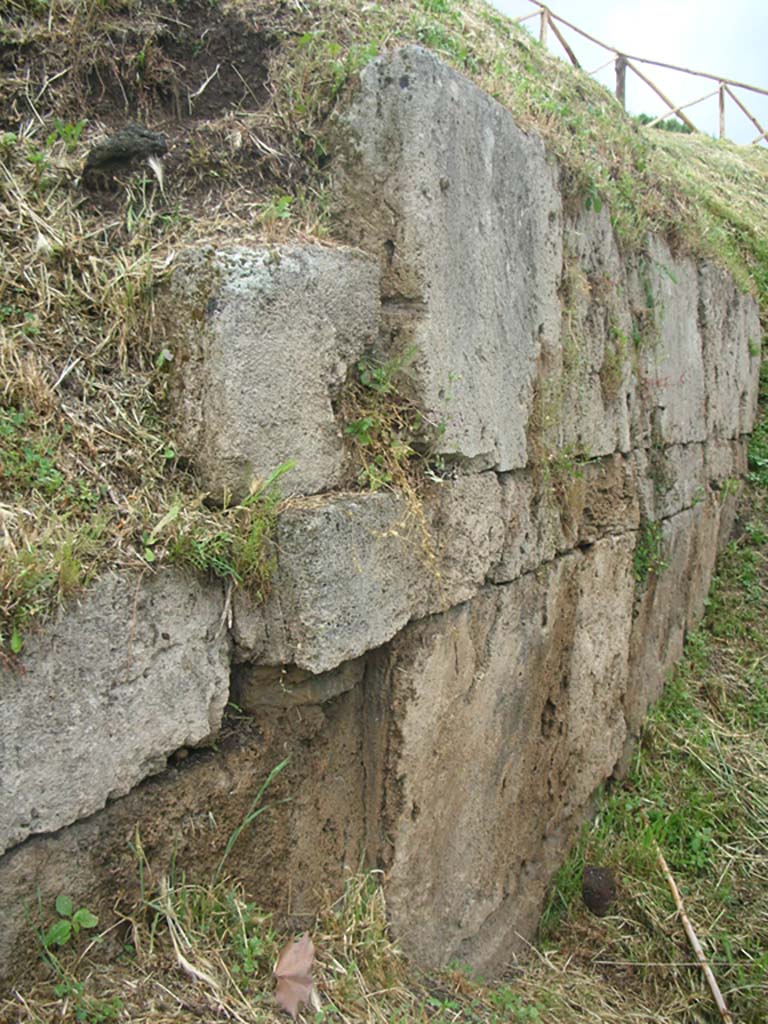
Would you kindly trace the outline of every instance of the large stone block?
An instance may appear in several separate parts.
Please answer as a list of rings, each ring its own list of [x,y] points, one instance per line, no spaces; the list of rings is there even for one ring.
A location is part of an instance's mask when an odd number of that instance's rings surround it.
[[[494,473],[485,473],[433,486],[422,506],[387,491],[315,500],[287,510],[280,518],[277,543],[278,565],[268,601],[263,608],[253,608],[244,597],[236,597],[234,633],[240,659],[273,665],[294,664],[313,673],[323,673],[391,639],[408,621],[466,600],[480,588],[500,553],[503,540],[500,487]]]
[[[161,306],[167,345],[174,358],[173,386],[180,452],[191,458],[204,486],[219,500],[228,494],[238,500],[248,493],[251,481],[261,479],[289,459],[296,464],[283,481],[283,492],[310,494],[340,486],[345,480],[346,463],[342,431],[332,404],[356,359],[378,339],[379,291],[376,261],[361,254],[313,245],[210,251],[188,253],[175,268],[170,289]]]
[[[539,479],[529,470],[500,475],[502,510],[505,526],[505,542],[500,559],[491,571],[490,578],[494,583],[507,583],[551,560],[556,555],[593,542],[607,535],[624,533],[637,527],[641,515],[635,465],[631,457],[617,454],[604,458],[550,469]]]
[[[547,353],[544,378],[540,383],[544,415],[550,418],[549,434],[557,449],[568,449],[593,457],[630,449],[630,405],[635,387],[632,374],[632,324],[628,296],[625,264],[620,256],[607,207],[598,212],[585,211],[565,224],[563,270],[560,288],[562,324],[557,346]]]
[[[622,704],[628,672],[628,642],[633,602],[632,537],[602,539],[586,551],[569,554],[505,587],[488,588],[463,606],[408,626],[381,658],[378,677],[369,680],[392,710],[380,720],[390,740],[379,740],[379,749],[388,751],[387,778],[380,782],[382,808],[376,820],[384,823],[378,839],[385,866],[388,904],[394,928],[403,946],[423,964],[441,964],[458,957],[484,969],[506,960],[535,929],[546,886],[595,788],[611,773],[626,737]]]
[[[705,470],[709,483],[716,489],[721,489],[726,485],[726,481],[744,477],[748,470],[747,438],[743,437],[733,441],[710,440],[705,447]]]
[[[152,578],[107,576],[87,592],[79,605],[66,611],[58,622],[29,638],[16,670],[0,669],[0,852],[33,834],[52,832],[102,808],[108,800],[128,793],[139,781],[165,767],[167,756],[178,748],[204,744],[217,734],[229,691],[229,638],[221,625],[223,602],[221,587],[168,571]]]
[[[706,495],[708,479],[705,467],[705,445],[697,443],[686,445],[659,446],[648,449],[638,449],[633,454],[640,491],[642,514],[647,520],[658,520],[670,517],[701,502]]]
[[[556,554],[562,538],[562,532],[558,507],[550,490],[539,483],[531,471],[524,470],[500,475],[503,520],[505,527],[504,545],[498,563],[492,568],[490,579],[495,583],[507,583],[551,560]]]
[[[656,236],[648,236],[647,255],[633,271],[630,290],[643,313],[638,361],[637,401],[632,402],[635,417],[633,442],[637,446],[647,446],[651,443],[670,445],[705,441],[707,436],[707,401],[702,342],[698,321],[699,279],[696,264],[690,259],[673,257],[666,243]]]
[[[507,470],[523,467],[527,461],[526,431],[542,339],[558,337],[560,314],[557,289],[561,266],[561,204],[554,165],[547,159],[540,139],[520,132],[508,111],[425,49],[410,46],[374,60],[362,73],[359,90],[337,122],[336,184],[339,222],[349,241],[380,256],[385,320],[395,346],[418,345],[418,394],[426,407],[447,420],[443,451],[475,461],[475,465]]]
[[[624,701],[629,741],[623,767],[628,764],[632,745],[636,740],[649,706],[660,696],[670,671],[681,658],[686,630],[692,628],[702,615],[718,549],[719,505],[710,494],[707,499],[662,522],[662,548],[663,568],[650,574],[642,584],[631,628],[630,661],[630,681]]]
[[[630,457],[619,453],[610,456],[581,463],[576,462],[560,470],[550,484],[559,512],[562,535],[557,550],[564,551],[591,543],[607,535],[625,533],[639,525],[640,509],[636,470]]]
[[[724,270],[709,263],[702,263],[699,269],[699,316],[702,335],[707,394],[707,429],[711,439],[731,439],[750,432],[754,426],[757,404],[761,347],[761,331],[757,304],[753,298],[738,291],[732,279]]]

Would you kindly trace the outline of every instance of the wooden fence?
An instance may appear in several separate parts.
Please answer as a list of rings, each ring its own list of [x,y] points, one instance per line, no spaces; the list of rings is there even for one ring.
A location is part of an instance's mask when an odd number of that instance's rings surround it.
[[[731,100],[752,123],[759,133],[752,143],[757,144],[768,140],[768,132],[749,109],[739,93],[744,91],[768,96],[768,90],[729,78],[676,65],[627,54],[605,43],[558,15],[538,0],[527,0],[538,9],[527,14],[513,19],[518,25],[533,18],[540,18],[539,37],[542,44],[547,45],[550,31],[557,40],[573,65],[578,68],[583,68],[570,44],[563,34],[563,28],[570,30],[613,55],[606,63],[588,73],[593,76],[613,64],[616,75],[616,96],[622,106],[626,106],[626,75],[628,69],[656,93],[667,106],[666,112],[648,124],[652,126],[671,116],[675,116],[693,132],[698,132],[697,127],[683,111],[714,97],[718,96],[719,126],[720,138],[726,138],[726,99]],[[638,64],[655,66],[698,77],[716,83],[716,87],[694,100],[677,105],[639,68]]]

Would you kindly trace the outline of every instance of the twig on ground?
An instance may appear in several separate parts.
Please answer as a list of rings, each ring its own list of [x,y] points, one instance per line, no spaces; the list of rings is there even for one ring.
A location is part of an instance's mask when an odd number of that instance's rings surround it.
[[[658,863],[671,891],[687,937],[705,976],[724,1024],[733,1024],[733,1020],[728,1010],[717,982],[686,912],[682,898],[674,878],[659,846],[656,840],[652,835],[652,840]]]

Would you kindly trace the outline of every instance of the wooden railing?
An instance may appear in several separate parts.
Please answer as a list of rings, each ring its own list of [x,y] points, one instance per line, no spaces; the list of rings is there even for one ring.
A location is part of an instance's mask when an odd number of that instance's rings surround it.
[[[593,76],[613,64],[615,68],[616,78],[615,94],[622,106],[626,106],[626,74],[629,69],[664,102],[668,109],[648,125],[653,126],[671,116],[676,117],[694,133],[700,130],[683,111],[714,97],[718,96],[719,137],[726,138],[726,98],[733,102],[759,132],[752,145],[768,141],[768,131],[748,108],[737,92],[744,90],[757,94],[768,96],[768,90],[729,78],[664,62],[627,54],[601,41],[560,16],[538,0],[527,0],[538,9],[512,20],[519,24],[534,18],[539,18],[539,38],[543,46],[547,44],[550,31],[557,40],[574,66],[583,68],[573,49],[563,34],[563,26],[613,55],[606,63],[588,73]],[[654,66],[715,82],[717,86],[702,96],[683,104],[676,104],[639,68],[638,64]]]

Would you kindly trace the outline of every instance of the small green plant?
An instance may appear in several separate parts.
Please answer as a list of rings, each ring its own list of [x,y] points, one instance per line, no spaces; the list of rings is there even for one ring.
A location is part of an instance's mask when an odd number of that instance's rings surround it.
[[[269,224],[278,221],[285,221],[291,217],[292,209],[293,197],[289,195],[281,195],[270,200],[262,206],[259,216],[260,221],[265,224]]]
[[[599,192],[597,182],[591,181],[586,188],[585,207],[587,210],[598,214],[602,211],[603,202]]]
[[[151,561],[156,559],[161,540],[164,557],[177,564],[187,565],[244,587],[259,601],[264,598],[275,563],[271,540],[276,524],[281,497],[277,484],[280,478],[292,468],[294,463],[289,461],[276,468],[262,481],[254,485],[250,494],[236,505],[227,505],[211,519],[179,516],[180,507],[175,504],[150,531],[142,536],[144,554]]]
[[[633,558],[633,572],[636,583],[641,585],[645,583],[651,574],[658,575],[668,566],[664,558],[664,541],[661,521],[643,520],[637,533],[637,538]]]
[[[602,365],[599,372],[601,387],[605,399],[609,401],[615,400],[619,396],[625,375],[630,349],[630,344],[625,332],[615,324],[610,324]]]
[[[66,1001],[71,1005],[74,1015],[74,1019],[82,1024],[106,1024],[117,1019],[120,1015],[124,1005],[121,997],[101,998],[89,995],[86,991],[85,984],[66,972],[60,969],[61,980],[56,983],[53,988],[54,995],[58,998]]]
[[[85,907],[81,907],[76,910],[72,901],[68,896],[61,894],[55,900],[55,907],[58,918],[47,930],[43,936],[43,945],[46,950],[67,945],[72,939],[77,937],[82,929],[94,929],[98,924],[98,917]]]
[[[64,482],[64,476],[55,464],[59,439],[34,433],[28,411],[11,407],[0,407],[0,475],[3,479],[2,489],[14,496],[35,491],[48,498],[57,496]]]
[[[722,504],[730,498],[734,497],[739,494],[742,484],[740,479],[736,477],[725,477],[720,484],[719,499]]]
[[[352,381],[341,403],[346,424],[343,432],[354,444],[360,456],[362,467],[358,475],[358,483],[372,490],[390,486],[408,489],[411,470],[420,465],[431,479],[435,479],[443,462],[432,455],[436,444],[444,431],[444,424],[436,424],[429,420],[406,394],[413,375],[412,367],[419,351],[413,345],[402,353],[383,359],[370,355],[359,360],[356,367],[357,379]]]
[[[26,158],[29,163],[32,164],[38,174],[44,170],[47,165],[48,159],[46,153],[40,150],[30,148],[26,154]]]
[[[763,490],[768,489],[768,418],[764,415],[756,425],[749,442],[748,453],[749,482],[754,486]],[[760,396],[764,408],[768,398],[768,360],[762,364],[760,375]]]
[[[75,123],[65,122],[56,117],[54,124],[54,128],[47,138],[47,145],[50,146],[58,140],[63,141],[68,152],[73,151],[77,147],[83,130],[87,123],[84,118]]]
[[[214,886],[220,877],[225,864],[235,844],[243,832],[269,807],[262,803],[264,795],[271,784],[277,776],[287,765],[291,759],[287,757],[273,767],[258,790],[246,814],[240,823],[230,835],[221,858],[215,870],[213,877]]]

